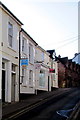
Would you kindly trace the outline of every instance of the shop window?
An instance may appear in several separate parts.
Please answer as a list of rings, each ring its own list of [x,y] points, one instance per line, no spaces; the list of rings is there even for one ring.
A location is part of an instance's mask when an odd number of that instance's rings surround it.
[[[45,71],[44,70],[40,70],[39,81],[39,86],[40,86],[44,87],[45,85]]]

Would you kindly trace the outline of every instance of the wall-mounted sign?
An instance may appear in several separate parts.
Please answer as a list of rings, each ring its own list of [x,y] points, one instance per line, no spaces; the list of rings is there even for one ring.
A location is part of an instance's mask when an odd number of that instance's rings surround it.
[[[55,73],[55,69],[49,69],[50,74],[51,73]]]
[[[20,60],[20,64],[22,67],[26,67],[28,64],[28,59],[24,59],[24,58]]]

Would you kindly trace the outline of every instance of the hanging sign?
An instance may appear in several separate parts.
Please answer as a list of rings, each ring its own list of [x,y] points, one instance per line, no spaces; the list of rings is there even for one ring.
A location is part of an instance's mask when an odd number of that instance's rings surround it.
[[[55,69],[49,69],[49,73],[55,73]]]
[[[37,63],[35,65],[35,69],[40,69],[41,68],[41,64]]]

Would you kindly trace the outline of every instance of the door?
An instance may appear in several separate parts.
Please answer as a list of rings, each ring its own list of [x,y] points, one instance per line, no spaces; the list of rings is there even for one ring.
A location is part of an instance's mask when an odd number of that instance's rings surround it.
[[[49,75],[48,77],[48,92],[49,90]]]
[[[2,70],[2,102],[5,102],[5,72],[6,71]]]
[[[15,100],[15,76],[16,76],[13,72],[12,75],[12,90],[11,94],[12,92],[11,97],[12,95],[11,100],[13,103]]]

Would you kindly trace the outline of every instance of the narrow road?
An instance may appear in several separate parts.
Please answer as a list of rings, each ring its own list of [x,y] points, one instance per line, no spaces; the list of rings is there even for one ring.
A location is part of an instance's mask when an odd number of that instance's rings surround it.
[[[15,120],[19,120],[17,119],[22,120],[44,120],[42,119],[47,120],[66,120],[74,109],[74,107],[76,104],[80,99],[80,88],[74,88],[70,89],[67,93],[66,90],[64,93],[60,94],[55,97],[53,96],[50,98],[45,100],[44,103],[42,100],[42,104],[39,105],[35,107],[29,111],[27,111],[23,114],[15,118]]]

